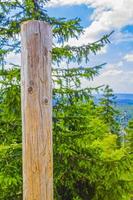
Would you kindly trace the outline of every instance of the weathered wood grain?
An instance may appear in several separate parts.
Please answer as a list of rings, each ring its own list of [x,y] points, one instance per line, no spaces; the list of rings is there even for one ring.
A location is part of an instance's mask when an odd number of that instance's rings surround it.
[[[52,144],[52,117],[51,76],[51,60],[52,38],[52,34],[51,27],[46,23],[39,21],[34,20],[23,23],[21,27],[22,55],[21,57],[22,61],[21,77],[22,93],[22,113],[23,135],[23,200],[53,200],[53,167]]]

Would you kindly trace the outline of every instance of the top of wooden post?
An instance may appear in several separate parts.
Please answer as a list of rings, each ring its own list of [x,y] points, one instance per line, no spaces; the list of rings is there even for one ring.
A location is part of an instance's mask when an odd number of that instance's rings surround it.
[[[49,30],[52,32],[51,29],[52,29],[50,24],[44,21],[36,20],[30,20],[22,22],[21,27],[21,31],[24,31],[25,29],[25,27],[29,29],[29,27],[34,27],[35,26],[42,27],[46,26],[48,29]]]
[[[51,49],[52,45],[52,29],[50,24],[44,21],[34,20],[30,20],[23,22],[21,25],[21,37],[22,39],[27,38],[29,40],[28,38],[35,37],[32,35],[38,35],[38,39],[40,37],[43,42],[44,46],[47,46],[49,50]]]
[[[22,21],[21,26],[26,25],[32,23],[43,23],[50,26],[51,25],[47,22],[39,20],[28,20],[23,22]]]

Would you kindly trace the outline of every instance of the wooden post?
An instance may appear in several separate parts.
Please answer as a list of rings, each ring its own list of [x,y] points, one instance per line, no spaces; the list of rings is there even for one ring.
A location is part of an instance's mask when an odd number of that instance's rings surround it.
[[[39,21],[34,20],[23,23],[21,27],[22,51],[22,65],[21,74],[22,96],[22,115],[23,137],[23,200],[53,200],[53,169],[52,146],[52,115],[51,74],[51,60],[52,38],[52,34],[51,27],[46,23]]]

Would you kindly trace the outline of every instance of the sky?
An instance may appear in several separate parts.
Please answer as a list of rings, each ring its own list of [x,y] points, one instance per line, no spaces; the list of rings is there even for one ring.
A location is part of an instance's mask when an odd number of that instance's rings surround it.
[[[78,41],[72,40],[71,39],[70,44],[77,45],[87,44],[88,42],[92,42],[98,39],[104,34],[109,33],[113,30],[116,32],[110,37],[111,44],[108,45],[99,52],[97,56],[90,55],[90,64],[92,65],[99,64],[106,61],[107,65],[100,71],[99,77],[98,75],[90,85],[95,86],[106,84],[110,85],[113,89],[115,93],[133,93],[133,0],[51,0],[49,3],[48,14],[52,16],[60,17],[73,18],[78,16],[82,20],[81,23],[84,28],[85,34],[80,37]],[[84,84],[88,84],[88,83],[84,81]]]
[[[91,54],[90,57],[90,65],[92,66],[97,65],[103,63],[107,63],[100,72],[100,73],[94,80],[94,81],[89,83],[91,86],[107,85],[107,84],[111,86],[115,93],[133,93],[133,0],[51,0],[46,6],[47,11],[50,16],[59,17],[64,17],[70,19],[77,17],[81,18],[81,24],[84,28],[84,35],[80,36],[78,40],[72,39],[68,42],[70,45],[74,45],[78,46],[89,42],[93,42],[100,38],[103,35],[109,33],[114,29],[114,32],[110,39],[111,43],[105,47],[95,56]],[[13,55],[9,55],[9,59],[10,61],[14,60]],[[83,81],[83,84],[85,87],[89,82]]]

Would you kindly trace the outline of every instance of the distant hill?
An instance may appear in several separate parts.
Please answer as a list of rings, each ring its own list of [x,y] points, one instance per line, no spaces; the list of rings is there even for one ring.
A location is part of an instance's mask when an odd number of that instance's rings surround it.
[[[116,98],[117,105],[122,106],[126,105],[130,105],[133,106],[133,94],[116,94],[114,95],[118,98]]]
[[[133,94],[115,94],[116,98],[115,100],[116,102],[116,106],[120,112],[121,114],[121,116],[125,116],[126,114],[127,121],[131,119],[132,117],[133,119]],[[95,96],[95,102],[98,102],[99,100],[99,98],[103,97],[101,96],[103,95],[99,94]]]
[[[116,96],[116,100],[115,100],[118,106],[119,105],[133,105],[133,94],[113,94]],[[95,102],[98,102],[99,100],[102,96],[102,94],[96,94],[95,97]]]

